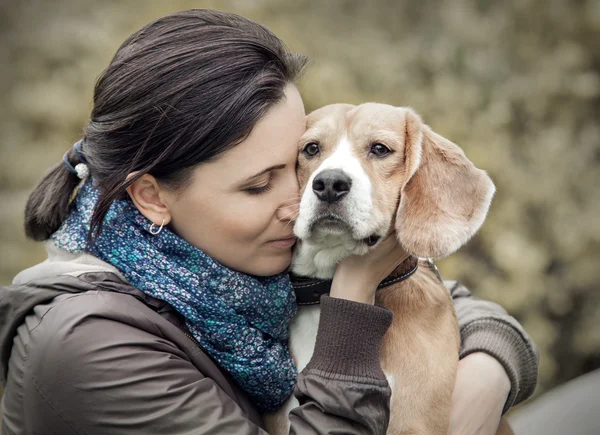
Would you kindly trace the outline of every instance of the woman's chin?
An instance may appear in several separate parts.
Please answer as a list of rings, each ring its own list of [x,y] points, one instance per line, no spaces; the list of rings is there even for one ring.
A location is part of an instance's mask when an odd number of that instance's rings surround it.
[[[291,264],[292,256],[292,251],[290,248],[287,253],[274,256],[265,256],[253,262],[248,269],[243,271],[248,274],[256,276],[273,276],[287,271]]]

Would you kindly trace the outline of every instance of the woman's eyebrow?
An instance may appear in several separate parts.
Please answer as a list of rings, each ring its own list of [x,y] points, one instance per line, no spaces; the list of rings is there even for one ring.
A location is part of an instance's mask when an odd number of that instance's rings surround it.
[[[285,168],[286,164],[277,164],[279,165],[274,165],[267,168],[263,170],[258,173],[251,176],[246,179],[243,183],[247,183],[256,178],[262,175],[271,171]]]

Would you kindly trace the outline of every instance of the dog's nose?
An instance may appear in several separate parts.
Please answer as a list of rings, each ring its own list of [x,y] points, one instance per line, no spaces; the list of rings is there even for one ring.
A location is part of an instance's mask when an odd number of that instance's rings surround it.
[[[351,178],[340,169],[327,169],[329,170],[324,170],[315,177],[313,181],[312,188],[317,197],[321,200],[328,203],[334,203],[347,195],[350,190],[352,183]]]

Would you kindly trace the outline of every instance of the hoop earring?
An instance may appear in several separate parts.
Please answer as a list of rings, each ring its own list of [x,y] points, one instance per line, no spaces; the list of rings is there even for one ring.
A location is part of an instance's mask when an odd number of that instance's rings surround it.
[[[156,224],[154,223],[150,226],[149,231],[152,235],[157,235],[162,231],[165,221],[164,217],[158,230],[154,230]]]

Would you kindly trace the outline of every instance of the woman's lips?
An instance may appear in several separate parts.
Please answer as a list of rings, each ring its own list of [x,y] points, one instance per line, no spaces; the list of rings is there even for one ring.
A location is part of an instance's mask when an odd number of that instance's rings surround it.
[[[274,240],[267,242],[267,245],[273,247],[283,249],[288,249],[293,246],[296,241],[296,237],[292,236],[291,237],[280,239]]]

